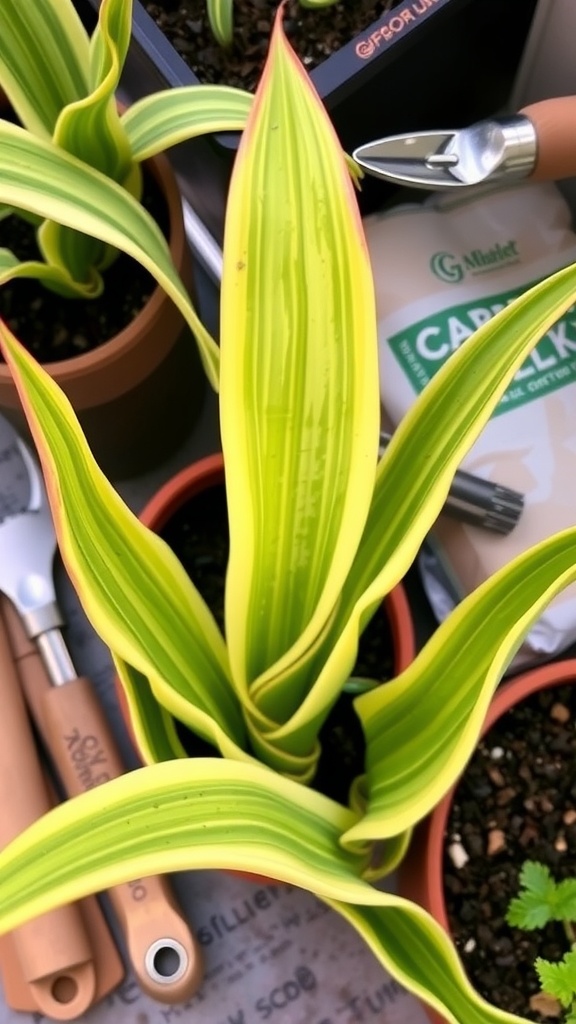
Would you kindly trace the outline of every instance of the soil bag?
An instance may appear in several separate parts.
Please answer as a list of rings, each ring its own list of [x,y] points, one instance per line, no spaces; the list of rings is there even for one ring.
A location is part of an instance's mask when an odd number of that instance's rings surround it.
[[[421,204],[412,204],[366,218],[364,223],[374,272],[379,326],[380,387],[384,416],[394,427],[441,365],[482,324],[532,284],[576,260],[576,241],[570,208],[554,183],[521,185],[470,196],[437,193]],[[457,601],[521,552],[541,540],[576,523],[576,311],[573,307],[543,338],[519,370],[484,431],[462,464],[464,470],[524,493],[525,505],[519,524],[505,537],[443,516],[436,523],[419,561],[424,587],[437,617],[442,621]],[[545,660],[576,641],[576,586],[570,587],[553,601],[528,636],[513,666]]]

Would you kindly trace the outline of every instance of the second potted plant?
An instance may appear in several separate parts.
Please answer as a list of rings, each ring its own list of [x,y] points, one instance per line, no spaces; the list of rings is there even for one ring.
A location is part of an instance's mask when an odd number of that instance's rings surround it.
[[[550,924],[542,934],[527,932],[509,920],[511,902],[518,897],[522,868],[526,860],[541,862],[557,879],[572,878],[576,843],[576,795],[573,784],[574,722],[576,711],[576,660],[567,658],[519,674],[499,688],[488,710],[479,746],[455,787],[449,792],[417,830],[408,855],[401,868],[400,890],[426,908],[456,941],[464,967],[476,988],[502,1008],[540,1020],[561,1014],[560,1006],[543,995],[535,966],[537,955],[559,960],[568,946],[561,924]],[[435,1023],[443,1019],[437,1013],[430,1014]]]
[[[24,30],[19,0],[6,0],[0,11],[0,80],[15,116],[0,118],[0,206],[5,214],[0,223],[0,313],[70,396],[99,462],[116,478],[139,473],[164,457],[182,440],[196,419],[202,399],[204,379],[189,330],[195,334],[208,370],[216,347],[194,310],[192,272],[176,179],[162,151],[181,139],[215,127],[242,127],[252,99],[236,90],[196,89],[160,93],[122,113],[115,95],[131,38],[132,3],[104,0],[93,35],[87,34],[71,0],[37,0]],[[0,365],[0,409],[22,429],[25,422],[8,368]],[[43,46],[40,76],[36,39]]]

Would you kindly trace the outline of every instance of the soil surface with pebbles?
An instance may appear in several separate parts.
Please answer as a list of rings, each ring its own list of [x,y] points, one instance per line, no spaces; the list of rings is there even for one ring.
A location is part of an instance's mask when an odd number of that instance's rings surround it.
[[[533,964],[538,955],[553,961],[561,959],[568,947],[561,923],[552,923],[537,933],[511,928],[504,919],[511,898],[518,894],[518,874],[525,859],[546,863],[557,880],[575,876],[576,867],[576,686],[563,685],[532,696],[501,718],[486,735],[469,764],[458,787],[447,827],[445,862],[445,894],[451,927],[465,968],[475,988],[494,1005],[537,1021],[549,1021],[563,1016],[560,1007],[542,998]]]

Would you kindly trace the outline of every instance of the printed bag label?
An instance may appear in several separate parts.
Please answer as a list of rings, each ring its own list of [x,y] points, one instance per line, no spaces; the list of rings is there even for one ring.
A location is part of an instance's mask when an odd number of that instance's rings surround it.
[[[475,299],[448,308],[427,317],[388,337],[387,344],[416,393],[420,393],[429,381],[452,353],[480,327],[530,286],[523,286],[481,300]],[[497,416],[533,401],[576,381],[576,306],[573,306],[543,337],[523,364],[503,396],[493,415]]]

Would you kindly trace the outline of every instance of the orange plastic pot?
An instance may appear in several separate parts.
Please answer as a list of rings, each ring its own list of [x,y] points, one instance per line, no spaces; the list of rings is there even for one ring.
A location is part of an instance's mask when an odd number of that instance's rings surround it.
[[[414,901],[429,912],[449,935],[450,931],[444,891],[443,870],[444,844],[447,824],[458,783],[457,783],[415,831],[409,851],[399,870],[399,890],[402,895]],[[500,687],[493,698],[482,729],[482,736],[508,711],[536,692],[576,680],[576,659],[567,659],[547,664],[518,675]],[[424,1006],[432,1024],[446,1024],[445,1019],[429,1007]]]

